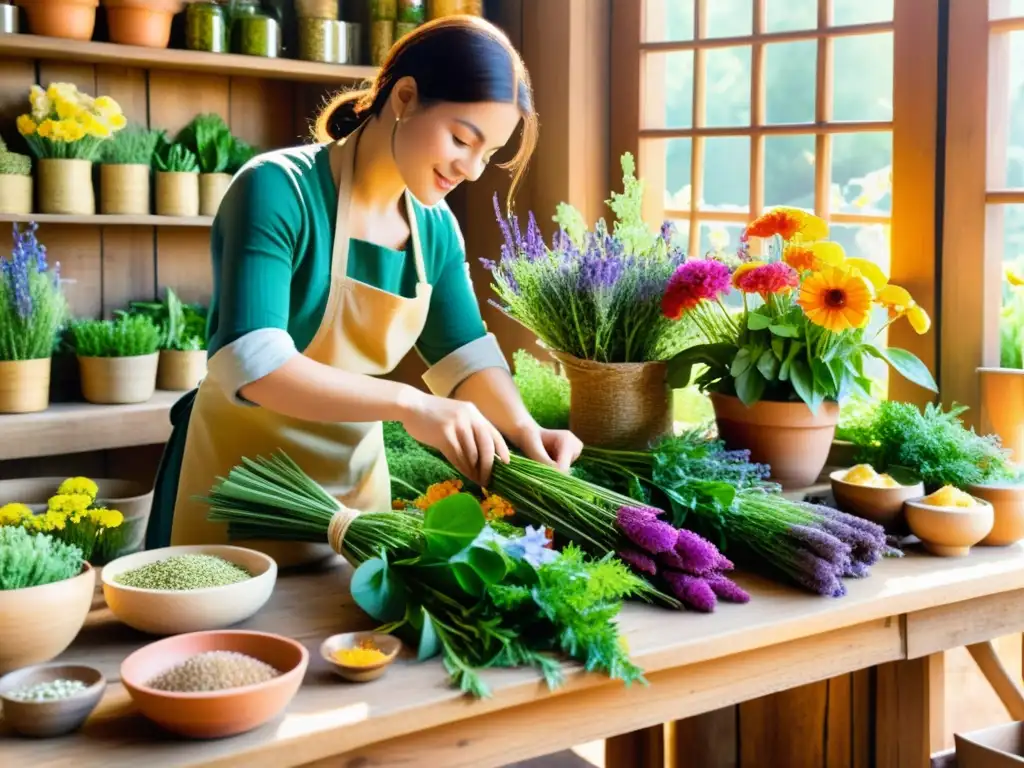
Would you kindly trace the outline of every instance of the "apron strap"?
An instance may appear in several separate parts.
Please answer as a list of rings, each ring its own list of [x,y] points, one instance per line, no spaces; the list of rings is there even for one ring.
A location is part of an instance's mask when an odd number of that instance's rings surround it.
[[[419,283],[428,283],[423,258],[421,241],[416,212],[411,193],[407,189],[405,193],[406,208],[410,231],[410,236],[414,261],[418,280]]]

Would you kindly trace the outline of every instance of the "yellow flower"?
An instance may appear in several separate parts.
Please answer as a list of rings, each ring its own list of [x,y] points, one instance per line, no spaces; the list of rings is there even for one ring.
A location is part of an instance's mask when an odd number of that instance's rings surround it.
[[[110,116],[123,114],[120,105],[111,97],[105,95],[96,98],[92,104],[99,113],[106,116]]]
[[[858,258],[848,258],[837,265],[846,271],[854,271],[869,281],[876,291],[880,291],[888,284],[888,279],[884,273],[878,265],[866,259]]]
[[[66,519],[62,514],[51,511],[42,514],[34,515],[23,523],[23,527],[29,530],[40,532],[48,532],[56,530],[64,530],[66,523]]]
[[[87,495],[77,494],[59,494],[55,495],[48,500],[48,510],[61,513],[71,516],[79,515],[86,510],[92,503],[93,499]]]
[[[1014,287],[1019,287],[1024,286],[1024,278],[1018,275],[1016,271],[1011,267],[1008,264],[1004,269],[1005,276],[1009,284]]]
[[[840,244],[830,241],[822,241],[814,243],[789,245],[785,249],[783,255],[784,261],[799,272],[820,270],[824,265],[838,266],[843,263],[846,259],[844,250]]]
[[[85,137],[86,131],[82,123],[74,119],[65,119],[60,122],[62,139],[67,142],[75,142]]]
[[[755,261],[746,262],[739,265],[732,274],[731,280],[733,287],[737,287],[737,279],[739,278],[745,273],[764,265],[765,262],[755,260]]]
[[[122,129],[127,125],[127,121],[123,114],[116,114],[108,116],[107,123],[112,131],[117,131]]]
[[[484,499],[481,504],[481,508],[484,514],[485,520],[495,520],[510,516],[514,514],[514,510],[511,504],[505,499],[499,495],[490,493],[484,488]]]
[[[834,333],[856,328],[863,328],[869,323],[872,300],[871,291],[867,282],[860,275],[827,265],[822,270],[807,277],[801,285],[798,302],[811,322]]]
[[[906,315],[909,322],[912,327],[918,335],[922,335],[926,333],[930,330],[931,322],[930,317],[926,311],[919,305],[915,304],[908,308]]]
[[[65,121],[76,118],[84,112],[83,107],[76,102],[59,96],[54,102],[57,114],[60,119]]]
[[[111,129],[104,121],[88,113],[84,113],[80,119],[84,133],[94,137],[103,138],[108,138],[111,134]]]
[[[94,501],[98,493],[98,486],[94,481],[86,477],[78,476],[66,478],[58,487],[57,494],[61,495],[66,494],[74,494],[87,496]]]
[[[38,125],[38,135],[43,138],[57,140],[60,129],[60,124],[52,119],[46,119]]]
[[[16,125],[20,134],[24,136],[29,136],[35,134],[37,130],[37,124],[29,114],[22,114],[17,118]]]
[[[931,324],[930,317],[924,309],[918,305],[907,290],[894,284],[888,284],[880,291],[876,299],[877,303],[886,308],[891,322],[905,315],[915,332],[921,335],[929,331]]]
[[[123,522],[123,516],[120,511],[103,508],[94,508],[87,511],[88,517],[99,526],[103,528],[115,528],[120,526]]]
[[[9,525],[19,525],[28,518],[32,517],[33,513],[31,509],[27,505],[20,503],[8,503],[0,507],[0,526]]]
[[[422,510],[426,510],[434,504],[450,496],[460,492],[463,484],[461,480],[455,479],[433,484],[427,490],[424,494],[415,501],[415,506]]]
[[[29,99],[31,106],[32,116],[37,123],[49,116],[52,109],[52,103],[48,96],[46,91],[39,86],[34,84],[30,87]]]

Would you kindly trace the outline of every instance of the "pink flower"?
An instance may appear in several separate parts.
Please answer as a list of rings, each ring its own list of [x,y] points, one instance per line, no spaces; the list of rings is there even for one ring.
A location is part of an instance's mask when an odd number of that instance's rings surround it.
[[[799,285],[799,275],[794,269],[784,262],[774,262],[755,266],[744,265],[738,269],[732,280],[734,286],[745,293],[752,294],[759,294],[763,299],[772,294],[785,293],[791,291]]]
[[[717,598],[708,581],[703,578],[674,571],[666,571],[663,575],[674,595],[688,607],[694,610],[702,612],[712,612],[717,604]]]
[[[728,267],[720,262],[710,259],[688,260],[678,267],[668,282],[662,301],[662,314],[671,319],[680,319],[682,315],[696,307],[701,301],[714,299],[730,291],[730,273]]]
[[[617,553],[619,559],[630,566],[637,571],[653,576],[657,574],[657,566],[653,558],[648,554],[632,549],[626,549]]]
[[[617,520],[618,526],[628,539],[646,553],[655,554],[672,550],[676,543],[678,532],[673,526],[654,517],[644,517],[638,514],[637,508],[629,507],[623,507],[618,511]]]

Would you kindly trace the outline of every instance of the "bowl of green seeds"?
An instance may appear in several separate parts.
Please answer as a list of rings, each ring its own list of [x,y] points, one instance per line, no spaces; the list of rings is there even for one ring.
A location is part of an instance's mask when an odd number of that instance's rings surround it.
[[[168,547],[140,552],[114,560],[102,568],[102,583],[105,600],[112,613],[122,622],[140,631],[156,635],[169,635],[226,628],[251,617],[263,607],[273,591],[278,570],[276,562],[264,553],[245,548],[226,545],[193,545]]]

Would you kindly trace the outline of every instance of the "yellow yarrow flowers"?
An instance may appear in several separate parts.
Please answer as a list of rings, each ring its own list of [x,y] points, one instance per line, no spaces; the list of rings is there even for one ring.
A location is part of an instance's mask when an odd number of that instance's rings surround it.
[[[115,132],[124,128],[127,122],[119,104],[109,96],[93,97],[78,90],[75,85],[68,83],[51,83],[46,89],[34,84],[29,91],[30,112],[20,115],[16,123],[19,133],[24,137],[34,155],[41,159],[97,159],[102,142],[110,138]]]

